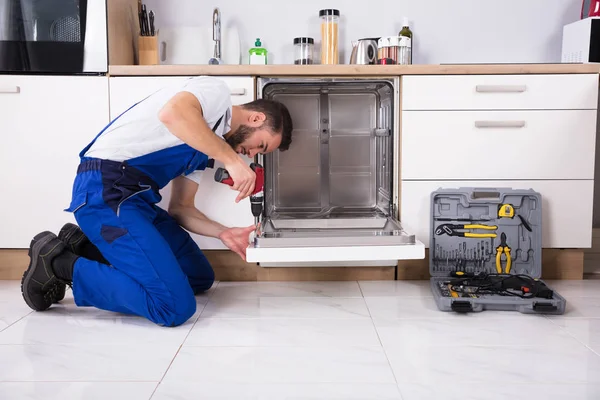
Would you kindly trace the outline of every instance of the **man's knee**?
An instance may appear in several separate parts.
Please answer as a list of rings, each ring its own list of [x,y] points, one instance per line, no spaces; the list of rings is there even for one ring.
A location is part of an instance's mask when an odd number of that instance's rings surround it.
[[[179,303],[175,305],[175,310],[173,316],[172,321],[170,326],[175,327],[183,324],[191,318],[195,314],[197,307],[196,299],[192,296],[185,296]]]
[[[150,320],[158,325],[172,327],[182,325],[192,317],[196,311],[196,300],[192,293],[189,293],[189,295],[181,296],[168,302],[160,300],[154,299],[154,306],[150,311]]]
[[[205,270],[203,276],[200,278],[196,278],[188,277],[190,284],[195,295],[200,294],[207,291],[213,286],[215,279],[215,275],[213,270],[214,269],[210,268]]]

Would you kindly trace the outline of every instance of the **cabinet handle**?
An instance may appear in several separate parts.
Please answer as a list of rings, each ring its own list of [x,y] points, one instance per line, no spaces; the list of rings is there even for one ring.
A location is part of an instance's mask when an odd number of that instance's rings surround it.
[[[476,91],[480,93],[521,93],[526,91],[526,85],[476,85]]]
[[[0,94],[19,94],[20,92],[20,86],[15,86],[13,87],[7,87],[9,88],[4,87],[0,87]]]
[[[230,92],[232,96],[242,96],[246,94],[246,89],[244,88],[233,88],[235,89],[230,89]]]
[[[475,127],[478,128],[523,128],[525,125],[525,121],[475,121]]]

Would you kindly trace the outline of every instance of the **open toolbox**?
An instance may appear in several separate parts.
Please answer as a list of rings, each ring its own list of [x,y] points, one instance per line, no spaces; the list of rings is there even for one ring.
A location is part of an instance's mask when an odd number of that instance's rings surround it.
[[[431,196],[431,232],[429,252],[429,263],[431,288],[436,304],[441,311],[474,312],[489,310],[518,311],[522,313],[541,314],[563,314],[566,306],[566,300],[540,280],[542,269],[542,200],[540,194],[531,189],[523,190],[507,188],[462,188],[452,189],[444,188],[433,192]]]

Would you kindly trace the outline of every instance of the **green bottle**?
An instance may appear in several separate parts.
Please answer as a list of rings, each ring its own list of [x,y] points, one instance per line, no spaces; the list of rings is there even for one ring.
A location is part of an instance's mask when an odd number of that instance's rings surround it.
[[[255,47],[249,49],[249,64],[258,65],[267,65],[267,50],[261,46],[263,45],[258,37],[255,42]]]

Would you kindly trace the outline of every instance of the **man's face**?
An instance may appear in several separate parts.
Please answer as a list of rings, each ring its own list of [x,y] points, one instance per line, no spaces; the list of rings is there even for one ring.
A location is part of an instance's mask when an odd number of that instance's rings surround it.
[[[281,142],[281,134],[273,134],[268,130],[261,126],[257,127],[252,127],[248,125],[241,125],[238,129],[226,138],[227,143],[238,153],[246,156],[252,158],[259,153],[264,154],[269,153],[278,148]]]

